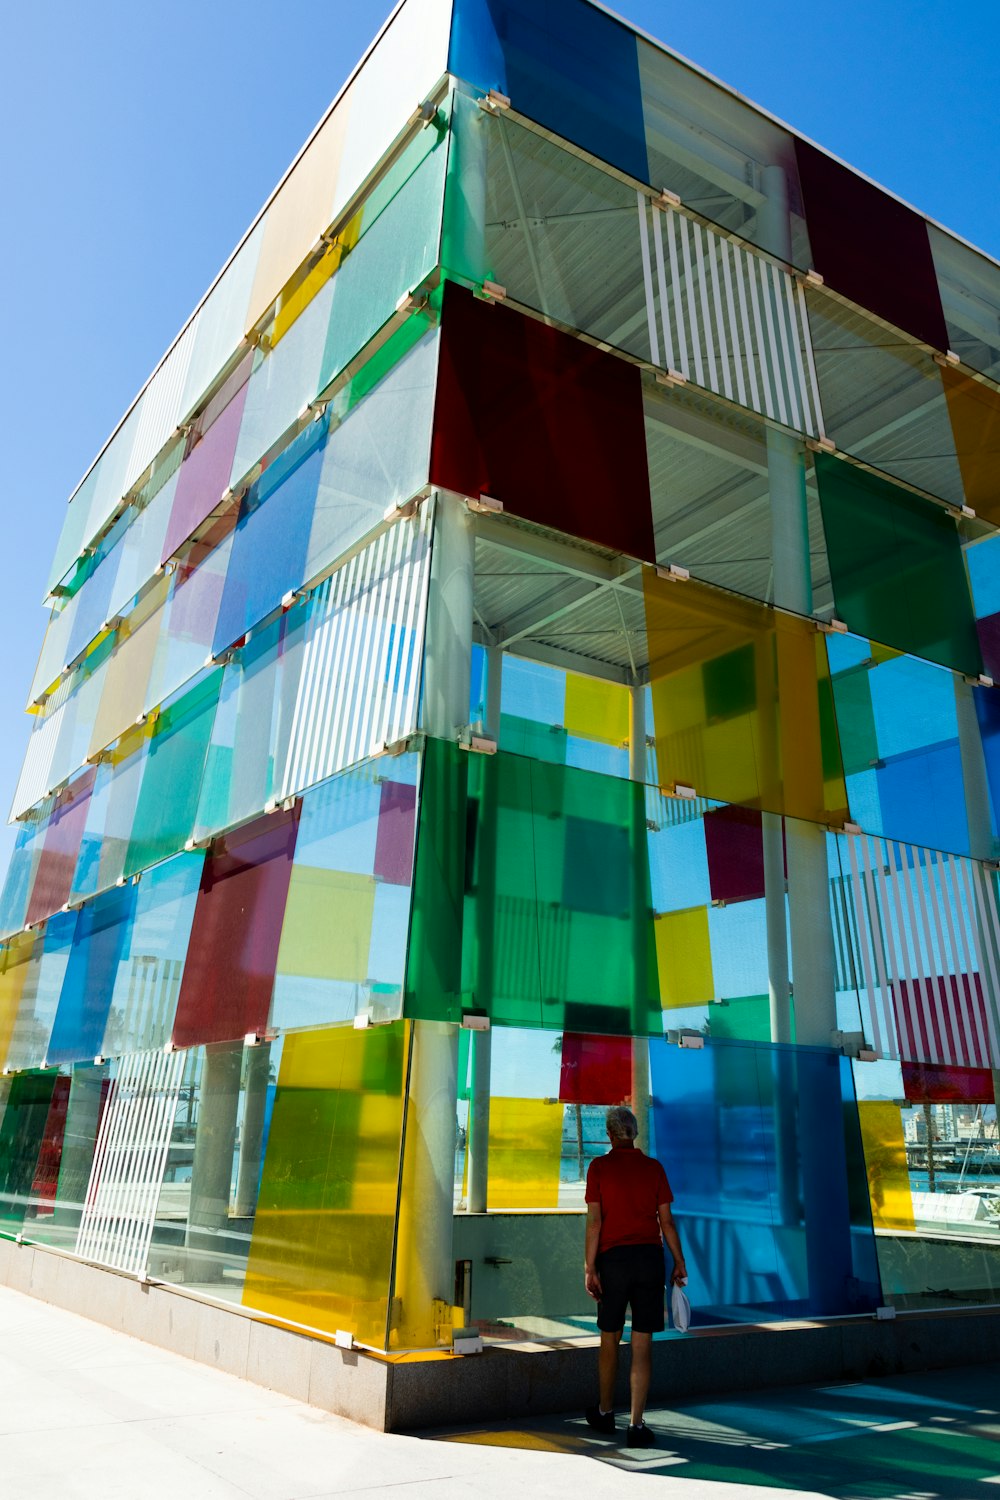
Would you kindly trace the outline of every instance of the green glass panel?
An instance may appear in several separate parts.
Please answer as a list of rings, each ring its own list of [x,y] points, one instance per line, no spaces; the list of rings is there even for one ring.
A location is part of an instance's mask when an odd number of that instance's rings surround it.
[[[834,456],[816,454],[816,472],[837,613],[858,634],[969,675],[980,675],[982,664],[969,585],[961,550],[961,541],[953,517],[942,508]]]
[[[21,1072],[12,1081],[0,1128],[0,1224],[9,1230],[20,1228],[36,1176],[58,1072],[51,1070]]]
[[[502,752],[494,756],[469,756],[451,746],[430,740],[426,747],[407,979],[406,1013],[425,1019],[459,1020],[463,1008],[486,1011],[497,1024],[617,1033],[658,1034],[662,1029],[649,874],[644,789],[634,783]]]
[[[500,744],[504,750],[557,764],[565,764],[567,752],[567,732],[565,728],[540,722],[513,714],[502,714],[500,724]]]
[[[284,1040],[242,1299],[251,1308],[327,1331],[350,1330],[358,1342],[386,1348],[401,1150],[408,1027],[400,1022],[360,1031],[348,1026],[289,1034]]]
[[[146,754],[146,764],[125,865],[126,876],[180,851],[194,831],[202,780],[223,676],[222,668],[208,673],[202,682],[162,710]]]
[[[879,758],[877,737],[868,664],[863,664],[832,676],[831,682],[845,775],[868,771]]]

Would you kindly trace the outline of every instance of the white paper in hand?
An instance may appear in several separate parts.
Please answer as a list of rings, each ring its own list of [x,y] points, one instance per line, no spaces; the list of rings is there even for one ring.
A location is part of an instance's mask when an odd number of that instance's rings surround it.
[[[676,1331],[687,1332],[689,1328],[691,1312],[690,1303],[686,1293],[681,1285],[674,1284],[672,1288],[670,1305],[671,1311],[671,1321]]]

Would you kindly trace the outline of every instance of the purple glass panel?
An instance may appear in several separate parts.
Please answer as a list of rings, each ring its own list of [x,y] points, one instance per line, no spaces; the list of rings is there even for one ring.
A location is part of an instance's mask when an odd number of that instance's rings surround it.
[[[249,365],[246,363],[243,383],[211,424],[195,442],[188,452],[181,467],[162,551],[161,563],[173,556],[181,545],[211,513],[228,487],[248,387]]]
[[[381,792],[374,864],[374,873],[377,878],[390,883],[408,886],[412,883],[416,789],[413,785],[384,781],[381,786]]]
[[[75,784],[61,794],[49,823],[25,919],[26,923],[33,923],[59,910],[70,898],[72,880],[78,859],[96,772],[94,768],[88,768]]]

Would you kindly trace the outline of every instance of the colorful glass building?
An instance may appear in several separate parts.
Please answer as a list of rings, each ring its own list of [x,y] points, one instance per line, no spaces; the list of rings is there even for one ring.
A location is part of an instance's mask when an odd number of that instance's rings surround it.
[[[12,810],[18,839],[0,901],[0,1232],[381,1351],[449,1347],[470,1335],[574,1338],[594,1330],[581,1276],[583,1181],[608,1105],[630,1101],[673,1182],[697,1322],[726,1323],[995,1301],[1000,1283],[1000,911],[1000,465],[1000,267],[672,53],[587,0],[404,0],[71,497],[50,577],[51,614],[29,698],[34,727]]]

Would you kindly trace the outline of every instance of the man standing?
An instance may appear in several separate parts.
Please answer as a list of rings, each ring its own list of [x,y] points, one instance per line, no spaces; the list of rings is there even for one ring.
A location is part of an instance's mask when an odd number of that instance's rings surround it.
[[[609,1435],[615,1432],[613,1404],[620,1341],[623,1334],[627,1305],[631,1305],[631,1415],[626,1441],[629,1447],[651,1447],[656,1439],[643,1420],[650,1381],[652,1334],[664,1329],[665,1270],[662,1240],[673,1255],[672,1284],[685,1282],[686,1268],[670,1205],[673,1197],[663,1166],[634,1146],[638,1128],[634,1114],[624,1106],[609,1109],[605,1118],[611,1152],[592,1161],[587,1175],[586,1198],[588,1209],[584,1271],[586,1290],[598,1303],[597,1323],[601,1333],[599,1364],[599,1403],[587,1409],[586,1419],[593,1429]]]

